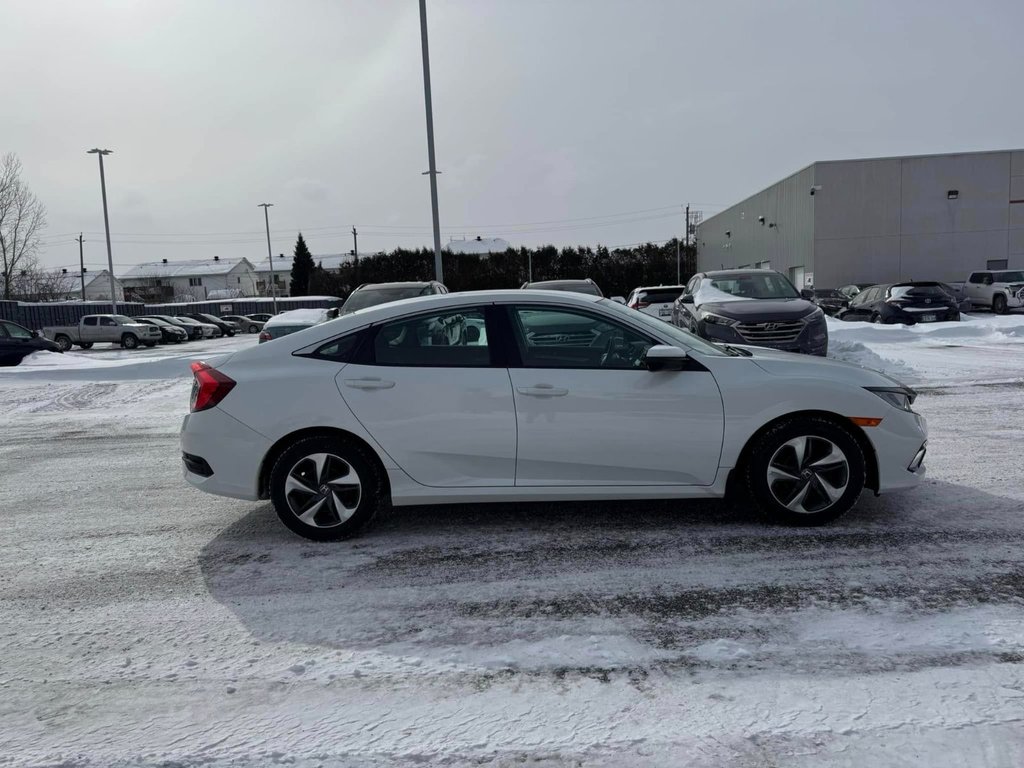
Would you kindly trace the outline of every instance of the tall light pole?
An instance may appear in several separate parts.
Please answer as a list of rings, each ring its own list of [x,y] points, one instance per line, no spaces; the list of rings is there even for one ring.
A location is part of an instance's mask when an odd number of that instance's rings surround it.
[[[269,219],[268,210],[273,204],[265,202],[257,205],[264,208],[268,254],[268,261],[270,265],[270,271],[272,292],[273,304],[273,314],[277,314],[276,280],[273,266],[269,225]]]
[[[443,282],[443,272],[440,237],[437,186],[436,177],[438,173],[436,169],[433,128],[428,41],[426,10],[426,0],[419,0],[424,86],[429,171],[425,174],[430,176],[430,183],[434,248],[435,262],[435,279],[439,282]]]
[[[82,232],[76,239],[79,245],[80,257],[80,268],[81,296],[82,300],[84,303],[86,298],[85,287],[85,274],[84,259],[83,244],[84,240]]]
[[[107,200],[105,185],[105,178],[103,157],[113,152],[108,149],[94,148],[86,152],[89,154],[98,154],[105,230],[111,298],[112,313],[117,315],[117,306],[114,271],[112,260],[111,244]]]

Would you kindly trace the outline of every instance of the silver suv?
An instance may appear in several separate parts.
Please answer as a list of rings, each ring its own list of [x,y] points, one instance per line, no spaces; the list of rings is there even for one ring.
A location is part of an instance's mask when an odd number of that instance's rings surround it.
[[[371,283],[361,285],[350,294],[340,309],[340,314],[344,315],[358,310],[394,301],[437,294],[448,294],[448,290],[443,284],[437,281],[425,281],[423,282],[403,282]]]

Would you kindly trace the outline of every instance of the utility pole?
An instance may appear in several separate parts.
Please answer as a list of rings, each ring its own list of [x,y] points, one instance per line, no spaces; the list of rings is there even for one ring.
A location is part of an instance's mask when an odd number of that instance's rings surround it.
[[[428,37],[426,11],[426,0],[419,0],[422,50],[425,104],[429,170],[425,175],[430,175],[430,183],[435,265],[435,279],[439,282],[443,282],[443,271],[440,236],[437,188],[436,178],[437,174],[435,157],[429,63]]]
[[[353,279],[358,285],[358,258],[357,231],[355,226],[352,227],[353,243],[353,248],[352,252],[353,256]]]
[[[272,258],[268,210],[273,204],[265,202],[257,205],[264,208],[268,255],[268,259],[270,266],[270,271],[273,305],[273,314],[278,314],[276,290],[276,280]]]
[[[685,208],[685,217],[686,221],[685,232],[685,243],[688,257],[689,255],[689,251],[690,219],[690,206],[688,202]],[[679,260],[677,257],[677,285],[680,279],[679,272]]]
[[[81,291],[81,296],[83,303],[86,299],[84,274],[85,272],[84,263],[83,245],[84,241],[83,234],[81,233],[76,239],[79,244],[80,256],[80,269]]]
[[[98,155],[101,184],[101,192],[102,196],[108,263],[111,299],[112,313],[117,315],[117,306],[114,271],[112,261],[111,243],[108,213],[103,157],[112,153],[112,151],[108,149],[93,148],[86,153]]]

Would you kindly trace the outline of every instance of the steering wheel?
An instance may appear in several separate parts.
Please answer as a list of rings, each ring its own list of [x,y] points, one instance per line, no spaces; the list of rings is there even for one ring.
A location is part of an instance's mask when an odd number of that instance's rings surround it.
[[[641,367],[645,345],[640,342],[626,343],[621,334],[611,334],[606,342],[605,350],[600,359],[600,363],[602,367],[608,366],[618,368],[632,368]]]

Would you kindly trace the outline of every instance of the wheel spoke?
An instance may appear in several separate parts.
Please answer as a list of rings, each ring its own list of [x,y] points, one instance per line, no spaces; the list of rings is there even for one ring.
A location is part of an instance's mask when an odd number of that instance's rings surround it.
[[[840,487],[833,485],[824,479],[819,473],[815,473],[814,480],[818,489],[824,496],[828,498],[830,505],[836,501],[842,496],[847,484],[845,483]]]
[[[799,481],[800,479],[799,475],[790,472],[776,465],[770,465],[767,470],[769,484],[773,483],[779,480],[794,481]]]
[[[837,466],[846,464],[846,460],[844,454],[833,444],[829,441],[829,452],[824,456],[809,463],[807,468],[818,469],[829,469]]]
[[[298,478],[293,471],[287,478],[285,485],[285,491],[286,495],[296,491],[312,495],[316,495],[317,491]]]
[[[803,469],[809,438],[807,437],[800,437],[792,440],[787,443],[793,448],[796,459],[796,467],[798,470]]]
[[[328,455],[321,453],[308,457],[314,462],[315,470],[314,482],[318,485],[324,482],[324,469],[328,462]]]
[[[309,525],[316,525],[314,518],[318,512],[322,509],[327,500],[326,497],[315,497],[298,516],[300,521]]]
[[[807,512],[803,505],[804,500],[810,488],[810,482],[804,480],[795,493],[785,505],[789,509],[794,511],[803,513]]]

